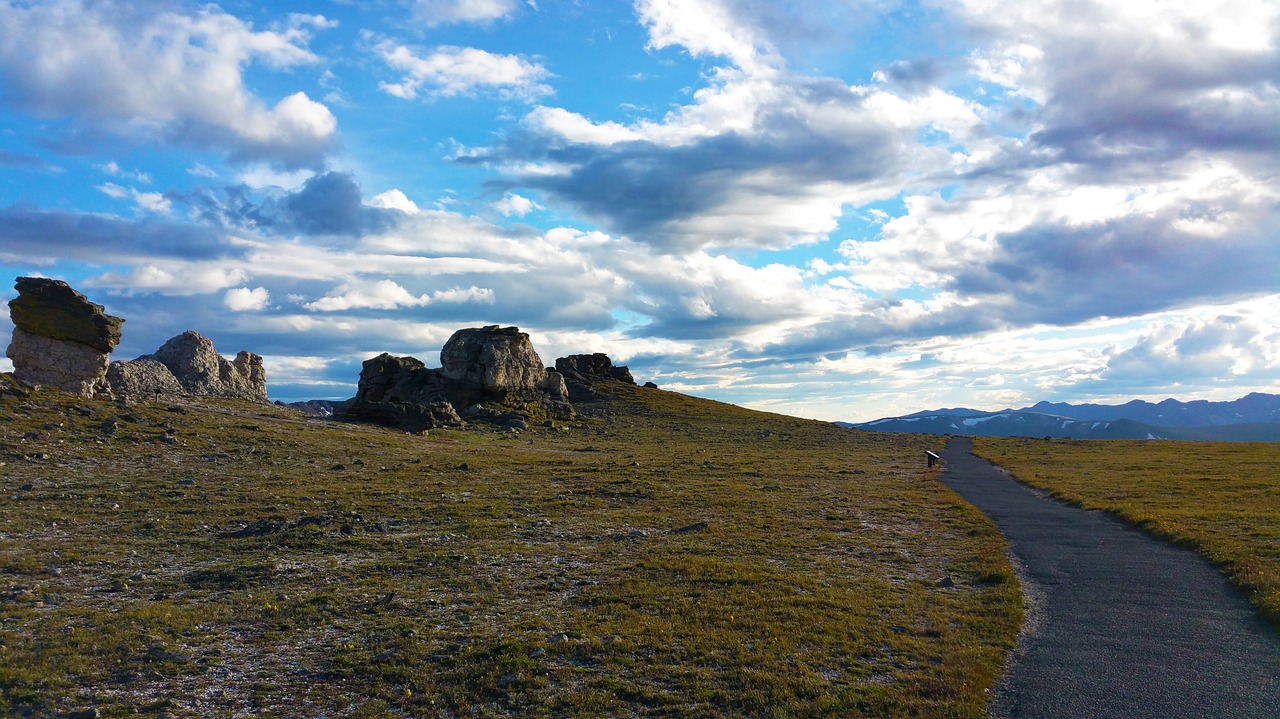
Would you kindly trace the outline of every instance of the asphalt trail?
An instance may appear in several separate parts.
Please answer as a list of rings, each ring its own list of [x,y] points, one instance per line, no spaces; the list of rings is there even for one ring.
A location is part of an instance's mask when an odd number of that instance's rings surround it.
[[[1208,561],[1190,551],[1158,541],[1103,512],[1082,510],[1026,487],[992,464],[973,455],[968,438],[953,438],[947,444],[941,481],[989,516],[1006,537],[1030,607],[1028,621],[989,711],[992,717],[1023,719],[1214,719],[1280,719],[1280,637]]]

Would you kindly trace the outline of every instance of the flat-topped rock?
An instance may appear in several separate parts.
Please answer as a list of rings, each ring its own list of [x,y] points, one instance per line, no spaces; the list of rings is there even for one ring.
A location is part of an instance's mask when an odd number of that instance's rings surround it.
[[[108,354],[119,342],[124,319],[106,314],[103,306],[92,302],[63,281],[34,277],[20,277],[15,280],[19,296],[9,302],[10,316],[15,326],[12,340],[5,353],[14,363],[14,378],[27,383],[52,386],[65,391],[87,396],[110,396],[109,385],[105,377],[109,362]]]
[[[94,303],[63,281],[36,277],[18,277],[14,288],[19,292],[18,297],[9,302],[10,316],[14,325],[29,334],[51,339],[79,343],[105,354],[111,352],[120,341],[124,319],[106,314],[104,306]]]

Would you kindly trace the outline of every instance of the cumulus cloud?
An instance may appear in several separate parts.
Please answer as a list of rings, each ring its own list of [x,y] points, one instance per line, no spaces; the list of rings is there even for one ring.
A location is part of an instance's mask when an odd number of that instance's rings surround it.
[[[1280,325],[1268,318],[1243,315],[1217,315],[1151,323],[1130,347],[1109,347],[1106,368],[1098,375],[1101,381],[1160,384],[1174,378],[1181,382],[1210,381],[1225,382],[1242,375],[1280,374]]]
[[[491,91],[504,99],[530,100],[553,91],[544,82],[551,74],[542,66],[517,55],[501,55],[470,47],[441,46],[425,54],[405,46],[383,41],[376,46],[376,52],[391,68],[405,73],[403,79],[395,83],[382,82],[379,86],[384,92],[406,99],[416,98],[421,90],[432,96],[470,96]]]
[[[280,31],[259,31],[212,5],[185,14],[166,4],[125,4],[88,0],[58,0],[26,6],[7,4],[0,7],[0,75],[6,86],[5,100],[26,111],[52,117],[69,117],[80,126],[122,135],[228,151],[235,160],[263,159],[284,165],[314,165],[333,147],[337,121],[325,106],[296,91],[269,105],[245,87],[242,73],[251,62],[280,70],[316,62],[317,57],[306,48],[310,26],[324,26],[323,21],[299,21]]]
[[[374,207],[386,209],[394,209],[411,214],[417,214],[421,209],[400,190],[396,189],[391,189],[373,196],[370,200],[369,204]]]
[[[1147,0],[1119,5],[1103,1],[1036,0],[1010,7],[974,0],[956,3],[952,9],[965,21],[989,35],[993,40],[973,57],[976,74],[1038,102],[1031,136],[1037,145],[1053,150],[1062,161],[1083,163],[1103,172],[1113,172],[1118,159],[1156,163],[1198,150],[1271,151],[1280,143],[1280,127],[1273,121],[1277,95],[1274,79],[1280,71],[1276,32],[1280,11],[1274,4],[1227,0],[1190,4],[1170,4]]]
[[[245,287],[229,289],[224,295],[223,302],[226,307],[235,312],[260,311],[267,308],[270,302],[270,293],[265,287],[259,287],[251,289]]]
[[[530,199],[515,193],[509,193],[504,195],[502,199],[495,203],[495,208],[502,216],[510,216],[523,217],[533,211],[544,209],[542,205]]]
[[[638,0],[635,4],[638,17],[649,30],[649,47],[660,49],[674,45],[684,46],[691,54],[725,57],[740,68],[758,70],[780,62],[771,44],[761,29],[741,20],[735,4],[716,0]]]
[[[523,131],[500,145],[458,161],[496,164],[514,178],[512,184],[533,188],[605,225],[610,231],[675,252],[706,246],[779,248],[826,239],[847,207],[887,198],[926,175],[949,174],[958,156],[946,149],[914,142],[923,124],[945,126],[960,138],[970,136],[979,123],[975,111],[962,100],[942,93],[906,100],[868,88],[850,88],[836,81],[789,77],[783,82],[724,71],[712,85],[696,94],[694,103],[669,114],[661,123],[641,122],[630,126],[596,125],[562,111],[536,110],[526,118]]]

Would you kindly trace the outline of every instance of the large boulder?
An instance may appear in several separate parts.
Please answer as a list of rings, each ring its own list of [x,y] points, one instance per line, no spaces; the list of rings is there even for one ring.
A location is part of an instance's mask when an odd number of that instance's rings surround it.
[[[106,314],[103,306],[92,302],[64,282],[45,278],[18,277],[15,286],[20,295],[9,303],[10,316],[15,326],[12,341],[5,354],[14,362],[14,378],[27,383],[49,385],[70,392],[87,396],[111,396],[106,376],[108,355],[120,340],[123,319]]]
[[[601,353],[571,355],[556,359],[556,371],[563,375],[570,401],[589,401],[597,398],[598,394],[593,387],[598,383],[604,381],[617,381],[635,385],[635,381],[627,366],[615,366],[607,354]]]
[[[211,340],[193,331],[186,331],[164,343],[155,353],[132,360],[112,363],[108,376],[114,393],[127,398],[146,398],[158,393],[237,398],[257,402],[268,402],[265,370],[261,356],[243,350],[230,362],[217,352]]]
[[[231,361],[226,360],[215,349],[212,341],[193,331],[188,330],[164,343],[151,357],[163,364],[171,371],[181,386],[189,393],[195,395],[229,397],[261,402],[267,402],[265,370],[261,356],[243,350]]]
[[[364,361],[356,395],[338,408],[336,415],[380,423],[411,431],[464,424],[455,408],[469,408],[468,418],[477,421],[500,421],[513,425],[512,417],[570,419],[574,414],[563,377],[559,373],[545,369],[527,334],[514,327],[489,327],[458,330],[441,351],[441,368],[432,370],[414,357],[396,357],[385,353]],[[486,404],[501,407],[501,411],[474,411],[473,407]]]
[[[442,370],[448,379],[457,383],[474,385],[489,391],[534,390],[547,378],[545,366],[533,346],[527,333],[520,332],[516,327],[501,327],[494,325],[481,328],[469,328],[456,331],[441,350]]]
[[[448,380],[440,369],[428,369],[422,362],[411,356],[398,357],[383,353],[363,362],[356,396],[339,406],[335,414],[349,418],[377,423],[413,432],[464,424],[449,400]]]
[[[89,301],[85,296],[62,281],[36,277],[18,277],[14,286],[20,295],[9,303],[11,319],[15,326],[28,333],[46,338],[82,344],[106,354],[110,353],[120,341],[124,319],[106,314],[103,306]]]
[[[162,363],[150,356],[145,356],[132,360],[112,362],[107,371],[107,380],[115,396],[124,399],[144,399],[163,394],[168,395],[183,395],[187,393],[172,372]]]

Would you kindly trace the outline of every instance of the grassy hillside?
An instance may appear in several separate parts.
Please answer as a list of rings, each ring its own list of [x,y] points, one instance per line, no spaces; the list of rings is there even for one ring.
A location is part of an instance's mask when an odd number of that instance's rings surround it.
[[[52,717],[96,707],[101,716],[693,716],[863,716],[978,717],[1021,621],[1019,595],[998,534],[987,520],[934,481],[921,458],[929,438],[861,433],[658,391],[619,385],[612,400],[584,407],[583,420],[518,434],[473,429],[419,435],[308,419],[286,410],[231,401],[179,400],[127,407],[16,387],[0,379],[0,715]]]
[[[1280,622],[1280,444],[1257,444],[1151,441],[1049,441],[1012,438],[975,438],[976,452],[1006,468],[1023,481],[1086,507],[1111,511],[1161,537],[1193,547],[1217,563],[1277,627]]]

